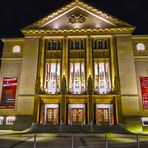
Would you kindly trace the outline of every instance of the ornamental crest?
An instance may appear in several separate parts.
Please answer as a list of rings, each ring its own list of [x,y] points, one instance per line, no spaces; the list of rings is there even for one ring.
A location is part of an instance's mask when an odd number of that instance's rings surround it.
[[[69,18],[69,22],[73,24],[78,23],[84,23],[86,20],[86,16],[82,15],[83,14],[75,15],[77,14],[72,14]]]

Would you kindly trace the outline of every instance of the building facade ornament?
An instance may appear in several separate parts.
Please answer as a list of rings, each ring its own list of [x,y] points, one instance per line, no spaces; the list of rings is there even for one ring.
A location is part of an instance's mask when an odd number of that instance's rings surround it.
[[[88,82],[88,94],[92,94],[93,90],[93,83],[91,75],[89,75]]]
[[[86,20],[86,16],[82,15],[84,14],[79,14],[75,15],[77,14],[72,14],[69,18],[69,22],[73,24],[78,23],[84,23]]]
[[[66,93],[66,78],[64,74],[61,81],[61,93],[64,94]]]

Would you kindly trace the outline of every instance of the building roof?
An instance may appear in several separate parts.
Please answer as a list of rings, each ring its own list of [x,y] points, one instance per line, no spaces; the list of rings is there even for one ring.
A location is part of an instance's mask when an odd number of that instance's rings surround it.
[[[50,31],[57,30],[70,30],[77,29],[75,30],[91,29],[95,29],[99,30],[106,29],[110,29],[129,28],[132,32],[135,28],[135,27],[107,13],[99,9],[97,9],[84,2],[83,2],[80,0],[75,0],[70,3],[54,12],[44,17],[32,24],[22,29],[23,34],[24,33],[34,30],[42,31],[42,32],[46,30]]]

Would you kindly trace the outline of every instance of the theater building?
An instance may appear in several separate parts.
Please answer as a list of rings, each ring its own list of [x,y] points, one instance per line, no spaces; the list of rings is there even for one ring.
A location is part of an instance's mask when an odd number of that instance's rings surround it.
[[[52,13],[21,30],[25,38],[9,38],[1,39],[4,43],[3,53],[1,58],[0,85],[1,96],[0,101],[0,129],[24,129],[30,127],[33,123],[53,125],[65,124],[70,125],[106,125],[112,126],[115,125],[122,125],[126,128],[132,131],[141,131],[146,129],[148,125],[148,40],[148,36],[136,36],[132,35],[135,27],[85,3],[84,1],[75,0],[56,11]]]

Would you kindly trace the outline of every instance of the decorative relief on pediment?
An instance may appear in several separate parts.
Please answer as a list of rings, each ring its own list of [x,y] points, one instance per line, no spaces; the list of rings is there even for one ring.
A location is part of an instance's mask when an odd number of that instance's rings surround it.
[[[86,16],[82,15],[84,14],[79,14],[75,15],[77,14],[72,14],[69,18],[69,22],[73,24],[78,23],[84,23],[86,20]]]

